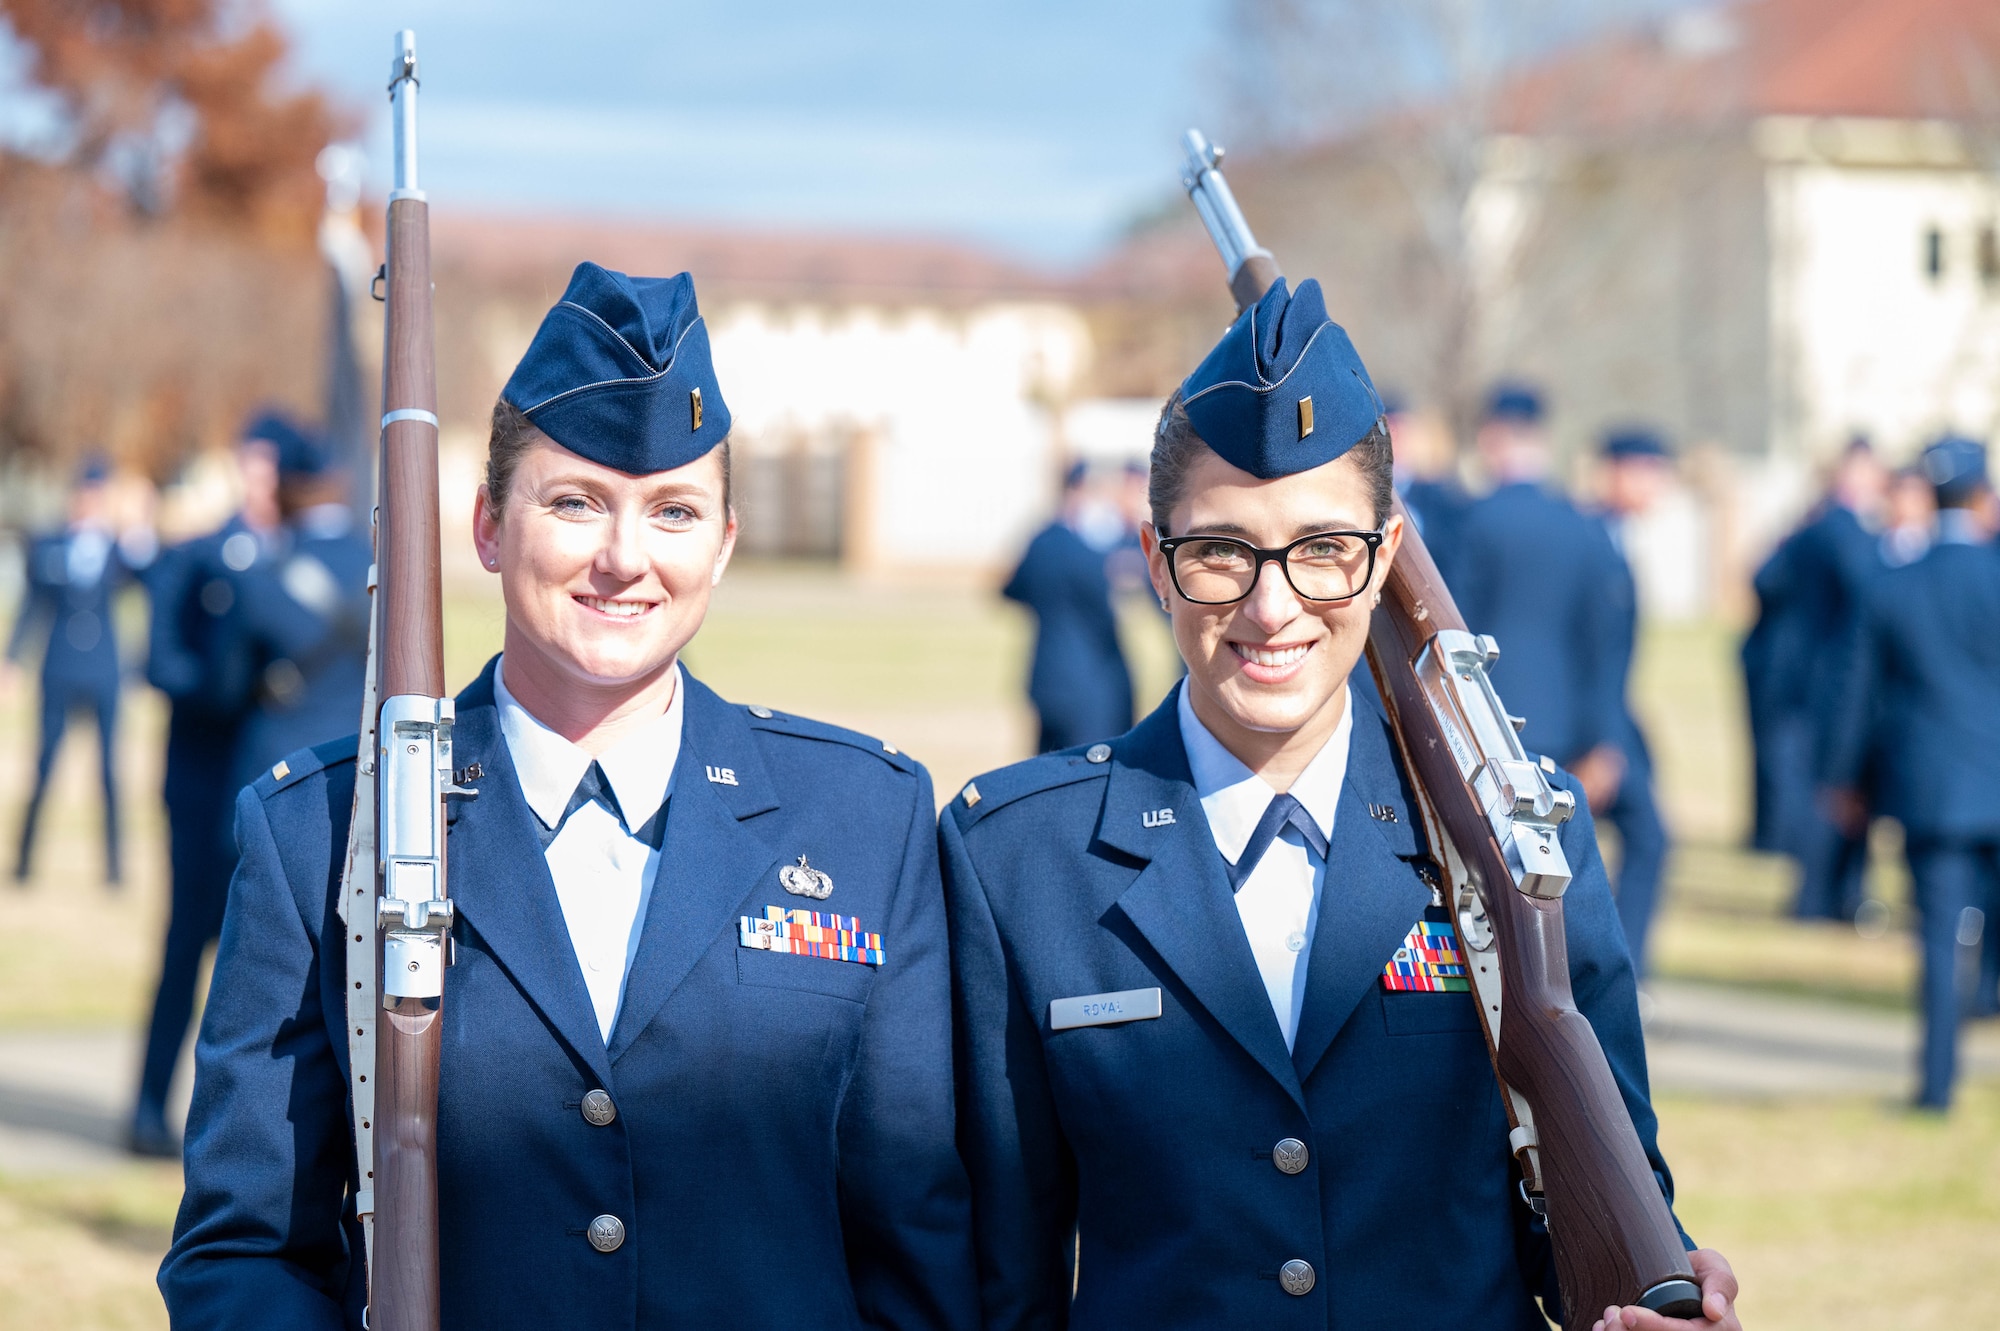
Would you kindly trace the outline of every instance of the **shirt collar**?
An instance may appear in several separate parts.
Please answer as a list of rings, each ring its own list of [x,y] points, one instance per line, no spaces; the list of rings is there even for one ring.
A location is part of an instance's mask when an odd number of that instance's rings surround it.
[[[1937,516],[1936,543],[1940,545],[1954,544],[1983,546],[1988,543],[1989,538],[1974,514],[1964,509],[1946,508],[1939,511]]]
[[[1196,791],[1202,803],[1217,849],[1233,865],[1240,857],[1276,791],[1223,746],[1197,717],[1190,702],[1188,685],[1182,683],[1177,704],[1180,732]],[[1330,842],[1349,757],[1354,699],[1348,689],[1337,728],[1289,789]]]
[[[494,689],[500,724],[528,806],[546,827],[556,827],[593,759],[590,754],[536,719],[505,687],[504,654],[494,673]],[[672,700],[664,713],[596,758],[617,799],[629,832],[641,828],[666,801],[682,741],[684,713],[685,679],[677,663]]]

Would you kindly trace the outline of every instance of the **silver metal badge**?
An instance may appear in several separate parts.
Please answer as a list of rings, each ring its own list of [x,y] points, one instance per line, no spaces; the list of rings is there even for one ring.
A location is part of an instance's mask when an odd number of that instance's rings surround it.
[[[801,854],[796,864],[782,866],[779,874],[781,885],[787,893],[822,901],[831,895],[833,882],[829,875],[810,866],[807,857]]]

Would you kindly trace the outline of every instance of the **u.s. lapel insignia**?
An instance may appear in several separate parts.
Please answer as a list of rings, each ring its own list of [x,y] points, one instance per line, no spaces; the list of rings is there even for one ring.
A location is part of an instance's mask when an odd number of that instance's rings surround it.
[[[1175,821],[1175,814],[1173,808],[1164,808],[1155,810],[1145,811],[1141,814],[1142,825],[1147,828],[1152,829],[1173,825]]]
[[[1367,807],[1371,817],[1376,820],[1393,824],[1399,821],[1396,809],[1391,805],[1379,803],[1370,803]]]
[[[810,866],[807,857],[803,854],[798,857],[796,864],[782,866],[779,872],[780,882],[784,890],[793,895],[823,900],[830,896],[833,889],[833,882],[829,875]]]

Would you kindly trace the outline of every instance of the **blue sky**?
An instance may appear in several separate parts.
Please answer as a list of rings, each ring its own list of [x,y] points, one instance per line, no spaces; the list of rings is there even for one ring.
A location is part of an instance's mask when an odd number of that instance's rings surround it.
[[[1217,124],[1227,84],[1203,59],[1220,55],[1219,0],[1030,0],[710,3],[534,3],[529,0],[274,0],[280,19],[294,36],[297,76],[330,89],[369,116],[370,172],[386,179],[386,74],[394,31],[416,28],[423,73],[422,177],[435,205],[578,214],[601,213],[778,227],[913,232],[961,237],[1048,264],[1086,261],[1134,215],[1175,192],[1178,134],[1189,123]]]

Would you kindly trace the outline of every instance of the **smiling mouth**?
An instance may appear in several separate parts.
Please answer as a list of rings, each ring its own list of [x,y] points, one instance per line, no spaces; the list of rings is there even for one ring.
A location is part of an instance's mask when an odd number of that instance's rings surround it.
[[[1264,667],[1281,668],[1295,664],[1302,660],[1314,646],[1310,643],[1279,647],[1253,647],[1232,641],[1228,645],[1237,656],[1246,662]]]
[[[654,608],[656,603],[649,601],[632,601],[616,600],[590,596],[576,595],[572,599],[582,606],[613,618],[634,618],[645,614]]]

